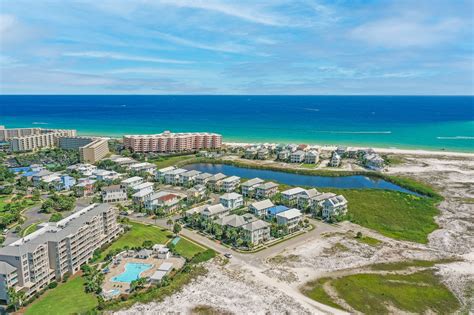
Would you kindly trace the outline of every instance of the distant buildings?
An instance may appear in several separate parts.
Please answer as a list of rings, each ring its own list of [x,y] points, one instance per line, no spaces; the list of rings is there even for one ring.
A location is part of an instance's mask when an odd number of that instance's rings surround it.
[[[5,141],[10,143],[10,150],[14,152],[19,152],[32,151],[43,148],[50,147],[54,147],[58,145],[59,138],[64,137],[72,137],[76,136],[76,130],[51,129],[35,128],[19,128],[7,129],[3,126],[0,126],[0,142]]]
[[[40,229],[0,249],[0,300],[8,301],[7,287],[12,287],[16,290],[23,290],[28,298],[46,288],[49,283],[60,280],[67,274],[73,274],[79,271],[81,266],[91,259],[95,250],[115,239],[121,231],[117,218],[116,209],[109,204],[93,204],[55,223],[51,222],[42,224]]]
[[[109,154],[108,139],[106,138],[100,138],[93,141],[86,145],[79,148],[81,162],[94,163],[98,162]]]
[[[222,147],[222,136],[214,133],[172,133],[168,131],[164,131],[163,133],[151,135],[126,135],[123,137],[124,147],[134,152],[161,152],[165,153],[172,152],[194,151],[202,149],[217,149]]]

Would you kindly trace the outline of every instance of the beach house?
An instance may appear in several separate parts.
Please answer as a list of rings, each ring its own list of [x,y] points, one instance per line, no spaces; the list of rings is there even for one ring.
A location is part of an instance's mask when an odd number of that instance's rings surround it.
[[[199,210],[198,206],[196,209],[200,211],[201,216],[206,219],[213,219],[218,217],[227,215],[230,211],[230,209],[226,207],[222,204],[215,204],[217,205],[212,205],[205,207],[203,210]]]
[[[257,159],[262,160],[264,160],[268,158],[269,156],[269,150],[265,148],[262,148],[257,151]]]
[[[291,154],[289,150],[283,150],[279,152],[278,151],[277,158],[280,162],[281,161],[287,162]]]
[[[326,220],[334,216],[345,215],[347,212],[347,207],[348,203],[344,196],[340,195],[338,195],[325,200],[324,200],[322,204],[322,217]]]
[[[264,182],[265,181],[259,178],[253,178],[241,184],[241,191],[243,196],[246,197],[251,197],[255,195],[255,189],[256,187]]]
[[[335,151],[332,155],[331,160],[330,158],[329,166],[334,167],[339,167],[341,164],[341,156],[336,152]]]
[[[296,231],[298,228],[299,222],[300,222],[302,218],[302,214],[300,210],[296,209],[293,208],[276,214],[277,224],[286,226],[288,229],[289,233]]]
[[[255,187],[255,195],[257,199],[260,199],[269,198],[273,196],[278,193],[278,184],[277,184],[273,182],[266,182]]]
[[[265,216],[268,210],[274,206],[274,205],[269,198],[264,200],[255,202],[249,205],[249,211],[256,215],[257,216],[262,217],[260,216]]]
[[[305,152],[300,150],[291,153],[290,160],[291,163],[303,163],[305,159]]]
[[[203,185],[205,186],[210,178],[213,176],[212,174],[204,172],[196,176],[194,180],[194,184],[197,185]]]
[[[311,150],[307,152],[305,156],[305,163],[310,164],[317,164],[319,161],[319,154],[318,152],[314,150]]]
[[[227,177],[227,176],[221,173],[217,173],[210,177],[209,178],[207,182],[207,186],[212,190],[216,191],[220,191],[221,190],[220,187],[223,180],[223,179]]]
[[[180,181],[180,175],[184,173],[188,172],[188,170],[179,168],[177,168],[164,173],[164,181],[167,185],[168,184],[176,186],[179,185]]]
[[[144,180],[142,177],[135,176],[122,180],[121,182],[121,186],[122,188],[126,188],[140,185],[141,184],[145,181]]]
[[[110,203],[126,201],[127,199],[127,194],[126,189],[123,188],[119,185],[111,185],[102,188],[101,191],[102,202],[106,203]]]
[[[185,187],[190,187],[194,185],[195,179],[201,172],[196,170],[191,170],[180,174],[180,176],[179,180],[181,185]]]
[[[219,202],[227,208],[231,209],[235,209],[240,207],[243,206],[243,198],[240,194],[233,192],[229,193],[226,193],[221,196],[220,195]]]
[[[281,192],[281,197],[283,202],[288,205],[296,205],[298,200],[298,196],[306,192],[306,190],[302,188],[298,187],[295,187]]]
[[[167,167],[159,169],[155,171],[155,179],[159,182],[164,182],[165,178],[165,174],[176,169],[176,167],[172,166],[168,167]]]
[[[221,190],[225,192],[231,192],[235,191],[240,184],[240,177],[236,176],[231,176],[222,180],[221,186]]]
[[[254,245],[260,244],[270,239],[270,224],[262,220],[258,220],[247,223],[241,227],[244,233],[244,240]]]

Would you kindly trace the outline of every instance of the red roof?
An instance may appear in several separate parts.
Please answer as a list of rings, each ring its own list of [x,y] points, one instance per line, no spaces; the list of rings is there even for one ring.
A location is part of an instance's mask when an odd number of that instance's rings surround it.
[[[164,201],[164,202],[169,201],[178,197],[177,195],[173,194],[169,194],[158,198],[159,200]]]

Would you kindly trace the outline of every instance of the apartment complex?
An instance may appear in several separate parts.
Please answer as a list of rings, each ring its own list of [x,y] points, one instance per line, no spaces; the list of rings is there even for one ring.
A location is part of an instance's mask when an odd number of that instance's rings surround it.
[[[81,162],[85,162],[94,164],[109,154],[108,138],[98,138],[86,145],[79,148]]]
[[[122,230],[117,221],[117,211],[111,204],[93,204],[55,223],[51,222],[42,224],[40,229],[0,249],[0,300],[8,301],[7,291],[9,287],[24,291],[28,298],[45,287],[51,282],[61,279],[67,274],[73,274],[79,271],[81,265],[87,263],[92,256],[94,251],[117,237]]]
[[[61,137],[63,138],[59,138],[58,145],[61,149],[70,150],[78,150],[79,148],[87,145],[94,141],[97,138],[89,137]]]
[[[176,152],[191,151],[203,149],[214,149],[222,147],[222,136],[214,133],[172,133],[169,131],[164,131],[164,133],[152,135],[124,135],[123,140],[124,146],[134,152],[161,152],[165,153],[170,152]]]
[[[64,137],[76,137],[76,130],[51,129],[33,128],[21,128],[7,129],[3,126],[0,126],[0,141],[8,141],[10,144],[10,149],[14,152],[31,151],[42,148],[49,147],[53,147],[58,145],[59,138]]]

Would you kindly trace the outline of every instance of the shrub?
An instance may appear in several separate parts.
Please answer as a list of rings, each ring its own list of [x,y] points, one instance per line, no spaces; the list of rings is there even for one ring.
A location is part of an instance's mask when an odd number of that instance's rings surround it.
[[[49,283],[48,287],[49,289],[53,289],[57,287],[58,283],[54,281],[50,283]]]

